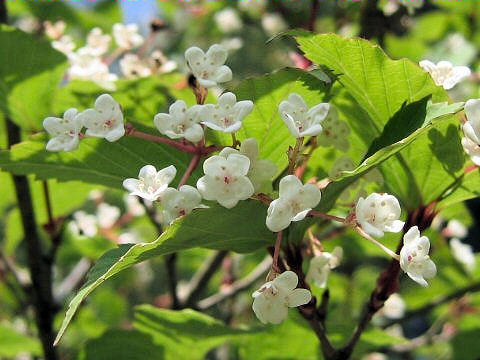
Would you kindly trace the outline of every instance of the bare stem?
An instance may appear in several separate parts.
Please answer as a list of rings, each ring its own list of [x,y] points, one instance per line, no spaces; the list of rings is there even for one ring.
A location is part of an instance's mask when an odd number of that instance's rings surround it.
[[[48,226],[49,233],[54,234],[55,232],[55,227],[56,229],[51,202],[49,188],[47,179],[42,181],[45,201],[47,213],[48,221],[47,227]]]
[[[371,242],[380,248],[394,259],[396,259],[398,262],[400,259],[399,255],[394,252],[376,240],[374,239],[368,234],[360,227],[355,225],[354,230],[363,237]]]
[[[297,161],[298,154],[300,150],[303,143],[304,138],[303,137],[299,137],[298,139],[297,137],[296,143],[294,149],[290,151],[289,157],[289,161],[288,174],[294,174]]]
[[[199,163],[201,158],[201,154],[195,154],[193,157],[184,174],[178,185],[178,189],[186,183],[193,172],[197,167]]]
[[[283,231],[281,231],[277,233],[277,238],[275,244],[273,257],[272,268],[273,273],[276,274],[280,273],[280,268],[279,270],[278,262],[279,254],[281,246],[283,234]]]
[[[308,216],[316,217],[320,217],[331,220],[336,221],[341,223],[345,223],[346,221],[346,219],[341,217],[336,216],[320,212],[315,210],[311,210],[308,214]]]

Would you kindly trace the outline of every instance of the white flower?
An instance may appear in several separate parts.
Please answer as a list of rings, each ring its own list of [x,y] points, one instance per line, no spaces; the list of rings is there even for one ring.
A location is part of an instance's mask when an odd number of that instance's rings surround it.
[[[121,138],[125,133],[123,118],[123,114],[119,104],[108,94],[102,94],[95,100],[95,109],[88,109],[79,114],[86,128],[86,135],[89,136],[104,138],[108,141],[112,142]]]
[[[445,235],[449,237],[462,238],[466,237],[468,233],[468,228],[459,221],[455,219],[451,219],[448,223],[444,231]]]
[[[71,37],[72,36],[66,35],[64,35],[57,40],[51,42],[53,48],[61,52],[67,56],[70,56],[73,52],[76,46]]]
[[[301,96],[295,93],[291,93],[287,100],[282,101],[279,106],[279,112],[282,118],[292,135],[297,138],[307,136],[315,136],[321,133],[323,128],[322,128],[321,123],[327,116],[329,109],[329,103],[321,103],[309,109]]]
[[[115,40],[117,44],[121,49],[128,50],[135,48],[141,45],[144,41],[143,37],[138,33],[138,26],[135,24],[131,24],[125,25],[118,23],[113,25],[113,35]]]
[[[110,45],[111,40],[111,36],[103,33],[102,29],[96,27],[91,30],[87,36],[87,44],[86,46],[89,50],[94,56],[101,56],[105,54],[108,50]]]
[[[229,147],[223,148],[219,155],[227,158],[230,153],[235,153],[247,156],[250,161],[250,166],[247,175],[253,186],[256,193],[260,191],[267,182],[271,182],[271,180],[274,176],[276,174],[277,168],[275,164],[269,160],[258,159],[258,144],[255,138],[250,138],[242,141],[240,151]]]
[[[453,256],[457,261],[463,265],[468,272],[474,272],[476,265],[476,260],[471,246],[467,244],[462,243],[458,238],[452,238],[450,241],[450,247]]]
[[[156,201],[167,188],[169,184],[174,178],[176,174],[176,168],[172,165],[165,168],[157,172],[156,168],[151,165],[146,165],[140,169],[138,179],[130,178],[124,180],[123,185],[130,193],[130,195],[135,195],[150,201]]]
[[[96,82],[101,86],[107,89],[114,89],[114,82],[119,78],[114,74],[110,73],[107,65],[98,57],[92,54],[89,48],[84,47],[77,50],[76,52],[69,54],[70,67],[68,71],[68,76],[72,79],[87,80]]]
[[[206,160],[203,165],[205,175],[197,181],[197,188],[204,199],[209,200],[216,200],[223,206],[227,208],[233,208],[241,200],[246,200],[254,193],[254,189],[252,183],[246,176],[250,166],[250,160],[245,156],[237,154],[230,154],[227,158],[217,155],[211,157]]]
[[[179,217],[190,213],[193,209],[206,207],[201,204],[202,197],[196,188],[188,185],[183,185],[177,190],[173,188],[167,188],[161,196],[161,201],[163,209],[162,212],[164,223],[169,224]]]
[[[154,124],[161,133],[172,139],[184,138],[194,143],[198,142],[203,138],[204,134],[202,126],[198,123],[201,121],[201,116],[203,112],[203,107],[200,105],[195,105],[189,108],[183,100],[178,100],[172,104],[169,109],[169,114],[163,113],[156,114],[154,118]]]
[[[382,237],[385,232],[397,232],[401,231],[405,223],[399,220],[398,220],[401,214],[401,209],[398,201],[393,195],[373,193],[366,198],[360,197],[356,205],[356,220],[363,230],[372,236],[378,237]]]
[[[129,231],[119,235],[118,238],[117,243],[120,244],[135,244],[140,243],[142,242],[140,237],[138,233],[130,231]]]
[[[238,15],[236,11],[230,7],[228,7],[218,12],[214,15],[214,19],[218,28],[224,33],[228,33],[237,31],[241,29],[243,25],[241,20]]]
[[[218,104],[216,105],[210,104],[204,105],[204,110],[203,117],[205,120],[201,123],[212,129],[228,133],[232,133],[237,131],[241,128],[243,119],[253,110],[253,101],[247,100],[237,102],[234,93],[228,92],[221,95],[218,99]]]
[[[209,48],[206,54],[199,47],[191,47],[185,51],[185,58],[190,69],[197,80],[201,85],[208,88],[224,82],[230,81],[232,78],[232,72],[230,68],[224,64],[228,55],[227,51],[221,45],[215,44]]]
[[[403,241],[404,244],[400,253],[400,265],[403,271],[413,280],[423,286],[428,286],[426,279],[433,278],[436,274],[436,266],[430,258],[428,254],[429,253],[430,243],[428,238],[424,236],[420,237],[420,233],[417,226],[415,226],[410,228],[404,236]]]
[[[328,277],[331,270],[338,266],[343,256],[343,251],[341,247],[335,247],[332,253],[323,252],[319,255],[314,257],[310,262],[310,266],[306,278],[307,282],[311,283],[315,283],[319,288],[325,288],[327,283]]]
[[[261,20],[261,24],[265,32],[270,36],[276,35],[277,34],[287,29],[288,27],[287,25],[280,14],[274,13],[268,13],[263,15]]]
[[[408,8],[410,12],[414,9],[417,9],[423,7],[424,4],[424,0],[398,0],[399,3],[404,6]]]
[[[238,50],[243,47],[244,43],[242,39],[239,37],[235,37],[231,38],[223,39],[220,45],[229,51],[233,51]]]
[[[284,321],[288,316],[288,307],[297,307],[308,303],[311,299],[311,294],[309,290],[296,287],[298,283],[298,277],[293,271],[285,271],[273,280],[266,283],[258,290],[252,294],[254,301],[252,307],[256,316],[262,323],[267,324],[267,323],[278,324]]]
[[[43,26],[44,24],[45,33],[49,38],[54,40],[58,39],[63,35],[66,28],[66,24],[64,21],[60,20],[52,24],[52,22],[48,21],[44,21]]]
[[[78,148],[79,140],[79,135],[83,126],[82,120],[78,115],[77,109],[71,108],[64,113],[63,118],[47,117],[43,122],[43,126],[45,129],[52,137],[47,143],[46,148],[49,151],[71,151]]]
[[[152,65],[152,67],[155,71],[156,72],[161,74],[170,72],[176,69],[177,68],[177,64],[176,62],[172,60],[168,60],[164,54],[159,50],[155,50],[151,55],[150,57],[150,61]]]
[[[299,221],[304,219],[310,210],[320,203],[321,195],[320,191],[315,185],[309,184],[303,185],[301,181],[294,175],[288,175],[280,180],[279,187],[279,198],[270,203],[267,213],[266,224],[269,229],[274,232],[278,232],[288,227],[292,221]]]
[[[468,67],[464,66],[453,66],[450,62],[446,61],[440,61],[439,63],[435,64],[427,60],[424,60],[419,63],[420,67],[421,67],[431,75],[436,85],[441,86],[446,90],[452,89],[454,86],[465,79],[471,75],[471,71]]]
[[[73,215],[74,221],[70,224],[72,224],[70,228],[76,233],[80,233],[87,237],[94,237],[97,233],[97,218],[93,215],[88,214],[83,211],[76,211]]]
[[[127,78],[146,77],[151,75],[151,70],[136,54],[132,54],[128,53],[119,62],[121,70],[125,77]]]
[[[463,130],[466,137],[477,145],[480,145],[480,99],[469,99],[465,104],[464,109],[467,120],[463,126]]]
[[[141,216],[145,214],[145,207],[139,202],[138,197],[125,194],[123,198],[126,208],[128,213],[134,216]]]
[[[399,294],[394,293],[385,301],[384,305],[380,311],[380,315],[382,315],[387,318],[394,319],[400,319],[404,316],[405,312],[406,306],[405,302]]]
[[[102,228],[109,228],[113,226],[120,216],[120,210],[118,207],[110,205],[106,203],[100,203],[97,209],[97,221],[98,225]]]
[[[463,148],[467,155],[469,155],[472,161],[475,165],[480,166],[480,145],[477,144],[466,137],[463,137],[461,141],[462,143]]]
[[[318,137],[317,141],[318,145],[323,146],[332,146],[344,152],[348,150],[350,143],[349,145],[348,137],[350,133],[350,128],[344,121],[340,121],[338,117],[338,113],[336,108],[331,107],[329,112],[326,118],[322,122],[323,130]]]

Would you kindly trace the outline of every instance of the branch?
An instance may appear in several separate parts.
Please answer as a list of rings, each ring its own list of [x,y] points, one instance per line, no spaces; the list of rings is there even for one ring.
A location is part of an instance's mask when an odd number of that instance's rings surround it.
[[[246,277],[235,282],[230,286],[221,290],[220,292],[204,299],[198,302],[196,306],[200,310],[206,310],[230,298],[235,296],[239,293],[249,288],[256,282],[264,275],[265,275],[270,268],[272,263],[270,256],[267,256],[261,263],[257,265],[253,271],[249,273]]]
[[[312,31],[312,33],[315,29],[315,22],[318,11],[319,5],[319,0],[311,0],[311,5],[309,19],[306,28],[308,31]]]
[[[208,283],[211,278],[221,265],[223,260],[228,253],[229,252],[225,250],[214,252],[211,256],[207,258],[198,271],[195,273],[190,282],[187,289],[186,295],[182,303],[182,307],[194,307],[198,299]]]

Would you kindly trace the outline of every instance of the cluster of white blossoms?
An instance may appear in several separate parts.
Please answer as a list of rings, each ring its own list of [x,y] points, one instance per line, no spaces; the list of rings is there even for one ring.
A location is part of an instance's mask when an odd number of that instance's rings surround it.
[[[451,90],[454,86],[470,76],[471,75],[471,71],[468,67],[464,66],[453,66],[450,62],[446,61],[441,61],[436,64],[428,60],[424,60],[419,63],[420,67],[429,73],[434,81],[436,85],[441,86],[446,90]]]
[[[472,161],[475,165],[480,166],[480,99],[469,99],[465,104],[464,109],[467,121],[463,124],[463,130],[465,137],[462,138],[462,144],[465,151],[470,157]]]

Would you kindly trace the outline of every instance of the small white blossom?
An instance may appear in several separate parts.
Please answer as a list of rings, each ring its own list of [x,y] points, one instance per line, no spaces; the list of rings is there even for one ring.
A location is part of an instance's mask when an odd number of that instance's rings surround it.
[[[123,198],[127,211],[130,214],[137,217],[142,216],[146,213],[145,208],[140,202],[138,198],[138,197],[125,194]]]
[[[176,69],[177,68],[177,64],[174,60],[169,60],[160,50],[156,50],[151,54],[150,59],[151,67],[153,68],[156,73],[160,73],[161,74],[170,72]]]
[[[242,22],[237,13],[233,8],[228,7],[218,12],[214,15],[214,19],[217,26],[221,32],[226,33],[234,32],[242,29],[243,25]]]
[[[223,39],[220,45],[229,51],[233,51],[238,50],[242,48],[244,44],[243,40],[239,37],[233,37],[231,38]]]
[[[72,36],[66,35],[64,35],[57,40],[51,42],[53,48],[61,52],[67,56],[71,56],[76,46],[71,37]]]
[[[327,283],[328,277],[331,270],[338,266],[343,256],[343,249],[340,247],[335,247],[332,253],[323,252],[319,255],[314,257],[310,262],[310,266],[306,278],[307,282],[311,283],[315,283],[319,288],[325,288]]]
[[[69,54],[70,67],[68,71],[68,75],[70,79],[74,79],[92,81],[107,89],[112,89],[113,91],[115,87],[114,82],[119,78],[114,74],[110,72],[108,66],[98,57],[92,54],[89,48],[84,47],[77,50],[76,52]]]
[[[266,283],[258,290],[252,294],[254,301],[252,307],[256,316],[262,323],[267,324],[267,323],[278,324],[284,321],[288,316],[288,307],[297,307],[308,303],[311,299],[311,294],[309,290],[301,288],[296,288],[298,283],[298,277],[293,271],[285,271],[273,280]]]
[[[463,265],[468,272],[474,272],[476,265],[476,261],[474,253],[472,248],[470,245],[462,243],[458,238],[452,238],[450,241],[450,248],[453,256],[457,261]]]
[[[97,222],[100,228],[109,228],[113,226],[120,216],[120,210],[118,207],[110,205],[106,203],[102,203],[98,206],[96,215],[97,217]]]
[[[477,144],[466,137],[463,137],[461,141],[463,148],[467,155],[469,155],[472,161],[475,165],[480,166],[480,145]]]
[[[69,228],[78,234],[81,234],[87,237],[94,237],[97,233],[97,220],[96,216],[88,214],[83,211],[76,211],[73,215],[74,220],[71,224]]]
[[[465,104],[464,109],[467,121],[463,124],[463,130],[466,137],[477,145],[480,145],[480,99],[469,99]]]
[[[403,271],[413,280],[423,286],[428,286],[426,279],[433,278],[436,274],[436,267],[435,265],[428,255],[430,247],[429,239],[425,236],[421,236],[417,226],[415,226],[410,228],[403,238],[403,246],[400,253],[400,265]]]
[[[47,117],[43,122],[43,126],[45,129],[52,137],[47,143],[46,148],[49,151],[71,151],[77,149],[79,144],[79,135],[83,126],[82,120],[78,115],[77,109],[71,108],[64,113],[63,118]]]
[[[393,195],[373,193],[366,198],[360,197],[356,205],[356,220],[363,230],[372,236],[378,237],[382,237],[385,232],[397,232],[401,231],[405,223],[399,220],[398,220],[401,214],[401,210],[399,202]]]
[[[120,244],[135,244],[140,243],[142,242],[140,237],[138,233],[132,231],[128,231],[119,235],[118,238],[117,243]]]
[[[221,95],[218,99],[218,104],[216,105],[210,104],[204,105],[203,117],[205,120],[201,123],[212,129],[228,133],[232,133],[237,131],[241,128],[243,119],[253,110],[253,102],[249,100],[245,100],[237,102],[236,96],[232,92],[228,92]]]
[[[108,94],[102,94],[95,100],[95,109],[88,109],[79,114],[86,128],[86,135],[89,136],[104,138],[108,141],[112,142],[117,140],[124,136],[125,132],[123,120],[123,114],[119,104]]]
[[[451,90],[454,86],[470,76],[471,71],[468,67],[464,66],[453,66],[450,62],[446,61],[440,61],[439,63],[435,64],[428,60],[424,60],[419,63],[420,67],[421,67],[431,75],[436,85],[441,86],[446,90]]]
[[[132,54],[128,53],[119,62],[121,70],[123,74],[126,78],[131,78],[144,77],[151,76],[152,72],[149,66],[147,66],[136,54]]]
[[[86,46],[89,50],[94,56],[101,56],[105,54],[108,50],[110,45],[111,40],[111,36],[103,33],[102,29],[96,27],[91,30],[87,36],[87,44]]]
[[[266,33],[270,36],[276,35],[277,34],[287,29],[288,27],[287,25],[280,14],[276,13],[267,13],[262,16],[261,23],[262,27]]]
[[[321,124],[327,115],[330,107],[328,103],[321,103],[309,109],[308,108],[303,98],[299,95],[295,93],[291,93],[287,100],[282,101],[279,106],[279,112],[282,118],[292,135],[297,138],[307,136],[315,136],[320,134],[323,128]]]
[[[397,0],[399,3],[407,8],[410,14],[412,14],[414,10],[414,9],[418,9],[424,6],[424,0]]]
[[[269,229],[274,232],[278,232],[288,227],[292,221],[299,221],[304,219],[310,210],[320,203],[321,195],[320,191],[315,185],[309,184],[303,185],[301,181],[294,175],[288,175],[280,180],[279,187],[279,198],[270,203],[267,213],[266,224]]]
[[[170,224],[178,217],[191,213],[192,210],[198,208],[204,208],[205,206],[201,205],[202,197],[196,188],[188,185],[183,185],[177,190],[173,188],[167,188],[161,196],[162,210],[163,220],[165,224]]]
[[[118,23],[113,25],[113,35],[116,42],[120,49],[128,50],[136,48],[143,44],[144,39],[138,32],[139,30],[137,24],[130,24],[126,25]]]
[[[330,107],[330,110],[326,118],[322,122],[323,131],[319,135],[317,139],[318,145],[323,146],[332,146],[344,152],[348,150],[350,144],[348,138],[350,133],[350,129],[346,122],[339,120],[337,111],[335,107]]]
[[[224,64],[228,55],[227,51],[221,45],[215,44],[209,48],[206,54],[199,47],[191,47],[185,51],[185,58],[191,71],[199,83],[206,88],[212,87],[220,83],[229,82],[232,78],[232,72],[230,68]]]
[[[189,108],[183,100],[178,100],[172,104],[169,109],[169,114],[163,113],[156,114],[154,118],[154,124],[161,133],[172,139],[184,138],[195,143],[200,141],[204,136],[203,128],[200,124],[202,112],[204,111],[202,105],[195,105]]]
[[[250,160],[245,156],[238,154],[230,154],[227,158],[217,155],[211,157],[206,160],[203,165],[205,175],[197,181],[197,188],[204,199],[209,200],[216,200],[221,205],[227,208],[232,208],[237,205],[238,201],[247,199],[254,194],[254,189],[252,183],[246,176],[250,166]]]
[[[227,158],[230,153],[235,153],[247,156],[250,161],[250,166],[247,175],[253,186],[256,193],[262,189],[266,183],[270,183],[275,174],[276,174],[277,168],[275,164],[269,160],[258,159],[258,152],[259,154],[258,144],[255,138],[250,138],[242,141],[240,151],[229,147],[223,148],[219,155]]]
[[[399,294],[395,293],[390,295],[388,299],[385,301],[384,306],[380,309],[379,314],[387,318],[392,319],[400,319],[404,316],[406,308],[406,304],[402,297]]]
[[[27,17],[22,17],[18,19],[18,20],[14,22],[14,25],[21,30],[28,33],[36,33],[40,30],[41,26],[41,23],[35,18],[31,16],[25,16]]]
[[[455,219],[453,219],[448,222],[446,227],[444,231],[445,236],[459,238],[463,238],[467,236],[468,234],[468,228],[459,221]]]
[[[60,38],[64,33],[66,28],[66,24],[64,21],[60,20],[53,23],[49,21],[44,21],[43,26],[44,24],[45,34],[51,39],[56,40]]]
[[[167,188],[169,184],[174,178],[176,174],[176,168],[172,165],[165,168],[157,172],[156,168],[151,165],[146,165],[140,169],[138,179],[130,178],[124,180],[123,185],[130,193],[130,195],[135,195],[150,201],[154,201],[158,199]]]

